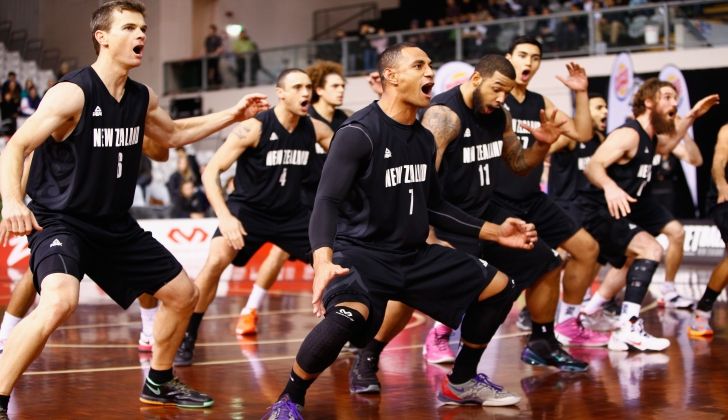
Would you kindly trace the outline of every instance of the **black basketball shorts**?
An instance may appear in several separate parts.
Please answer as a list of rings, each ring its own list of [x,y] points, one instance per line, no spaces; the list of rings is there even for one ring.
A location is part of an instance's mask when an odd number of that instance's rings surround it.
[[[617,219],[610,214],[606,203],[602,200],[585,195],[579,195],[575,202],[583,216],[582,226],[591,234],[600,246],[599,261],[608,263],[617,268],[623,267],[626,261],[626,253],[630,242],[637,234],[646,230],[626,218]]]
[[[580,211],[578,206],[575,205],[574,201],[558,200],[554,199],[553,202],[558,206],[569,216],[580,226],[582,225],[583,216]]]
[[[644,197],[640,197],[637,203],[630,203],[631,212],[627,217],[632,223],[637,225],[652,235],[655,236],[659,235],[661,230],[671,221],[676,220],[669,210],[652,195],[648,195]]]
[[[532,250],[515,249],[502,246],[495,242],[481,240],[436,230],[436,235],[440,239],[448,242],[458,250],[482,259],[494,265],[505,274],[514,279],[519,290],[525,290],[542,276],[560,266],[563,262],[559,255],[544,241],[540,237],[540,232],[536,226],[539,238]],[[515,217],[507,211],[490,202],[483,214],[478,217],[494,224],[500,224],[509,217]]]
[[[710,212],[721,234],[723,240],[728,246],[728,202],[718,204],[714,204],[711,209]]]
[[[364,332],[351,339],[353,345],[363,347],[376,335],[382,323],[388,300],[399,301],[453,328],[458,328],[468,307],[477,301],[479,296],[498,272],[496,268],[483,261],[455,250],[437,245],[425,245],[407,252],[381,251],[336,242],[333,262],[351,270],[347,275],[334,278],[324,291],[323,302],[327,311],[332,311],[337,304],[344,302],[359,302],[369,306],[369,315]]]
[[[245,266],[250,259],[265,243],[270,242],[276,245],[291,255],[291,259],[297,259],[305,262],[309,261],[308,253],[310,249],[308,230],[310,212],[302,206],[288,218],[275,218],[256,210],[252,209],[237,201],[228,200],[227,204],[230,211],[235,217],[239,219],[247,233],[244,237],[244,247],[238,253],[233,261],[234,266]],[[222,236],[219,227],[212,237]]]
[[[581,228],[580,224],[571,217],[546,194],[541,192],[529,198],[522,200],[514,200],[495,193],[490,201],[515,216],[529,223],[533,223],[536,227],[540,241],[542,241],[552,248],[557,248],[564,242],[573,236]]]
[[[31,203],[30,207],[43,230],[34,232],[28,237],[31,251],[30,267],[34,275],[34,284],[38,293],[42,293],[42,279],[36,276],[44,259],[58,255],[75,260],[79,265],[81,271],[79,282],[85,273],[120,306],[127,309],[139,295],[146,293],[152,295],[182,272],[182,267],[175,257],[148,232],[144,231],[128,213],[121,216],[98,218],[78,218],[41,209]],[[63,272],[53,269],[49,274]]]

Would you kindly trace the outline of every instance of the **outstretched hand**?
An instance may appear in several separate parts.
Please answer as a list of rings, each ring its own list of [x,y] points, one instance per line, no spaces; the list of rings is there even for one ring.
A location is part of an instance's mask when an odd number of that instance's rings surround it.
[[[538,239],[534,224],[530,224],[520,219],[514,218],[508,218],[498,227],[498,238],[497,242],[501,245],[512,248],[529,250],[534,248],[534,244]]]
[[[691,110],[692,115],[696,118],[700,117],[706,113],[715,105],[719,104],[719,94],[714,94],[706,97],[702,99],[697,103],[694,106]]]
[[[269,109],[270,105],[267,100],[267,96],[263,94],[253,93],[243,97],[234,108],[235,119],[238,123],[253,117],[258,113]]]
[[[331,262],[318,261],[314,263],[314,272],[315,270],[313,289],[313,297],[312,301],[313,307],[313,313],[319,318],[325,314],[326,312],[322,301],[323,293],[330,281],[339,276],[350,273],[348,268],[344,268]]]
[[[567,79],[560,75],[556,75],[556,78],[572,90],[576,92],[586,92],[588,88],[588,79],[584,68],[574,62],[570,62],[566,66],[569,73],[569,78]]]
[[[540,114],[541,124],[539,128],[533,128],[521,122],[520,126],[530,132],[539,143],[552,144],[563,134],[568,132],[568,129],[563,129],[562,126],[568,121],[566,120],[556,123],[556,117],[559,110],[555,109],[549,119],[546,120],[545,111],[541,109]]]

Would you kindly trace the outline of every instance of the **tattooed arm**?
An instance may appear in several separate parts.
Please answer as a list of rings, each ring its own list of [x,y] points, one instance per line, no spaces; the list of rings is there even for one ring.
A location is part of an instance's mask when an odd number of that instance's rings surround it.
[[[238,250],[244,246],[243,235],[247,234],[239,220],[231,214],[226,204],[223,193],[223,188],[220,178],[221,173],[227,170],[238,157],[248,148],[253,148],[257,147],[262,131],[262,124],[259,120],[252,118],[239,124],[227,138],[221,147],[215,153],[203,173],[202,180],[207,197],[219,220],[219,229],[231,247]]]
[[[460,133],[461,125],[458,115],[449,108],[442,105],[435,105],[427,109],[422,118],[422,125],[433,133],[437,145],[436,170],[439,170],[443,155],[448,145],[457,138]]]
[[[503,146],[501,158],[515,175],[525,177],[545,158],[549,151],[550,145],[541,141],[537,141],[531,148],[524,150],[520,141],[512,129],[512,119],[510,113],[504,109],[506,116],[506,127],[503,134]]]

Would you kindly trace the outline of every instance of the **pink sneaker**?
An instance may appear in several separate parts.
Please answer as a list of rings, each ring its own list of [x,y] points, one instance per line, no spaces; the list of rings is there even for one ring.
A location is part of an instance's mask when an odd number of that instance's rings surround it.
[[[580,319],[575,318],[571,318],[566,321],[559,324],[555,325],[554,329],[555,335],[559,342],[566,346],[580,346],[593,347],[604,346],[608,344],[610,335],[600,333],[584,328]]]
[[[449,345],[449,338],[453,330],[445,325],[441,325],[430,330],[427,336],[425,345],[423,349],[423,355],[428,363],[434,364],[445,363],[451,363],[455,361],[455,355]]]

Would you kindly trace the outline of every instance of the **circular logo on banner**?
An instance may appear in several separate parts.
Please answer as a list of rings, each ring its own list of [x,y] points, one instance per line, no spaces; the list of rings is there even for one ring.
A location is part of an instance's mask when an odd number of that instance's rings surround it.
[[[615,78],[615,90],[618,100],[624,100],[629,92],[629,71],[628,67],[624,64],[620,64],[617,70]]]
[[[678,75],[672,74],[668,76],[667,81],[672,84],[675,88],[678,96],[678,106],[682,103],[683,93],[683,87],[681,79]]]
[[[464,62],[454,61],[445,64],[438,69],[435,76],[435,85],[433,88],[433,96],[442,93],[462,84],[468,80],[474,71],[474,66]]]

